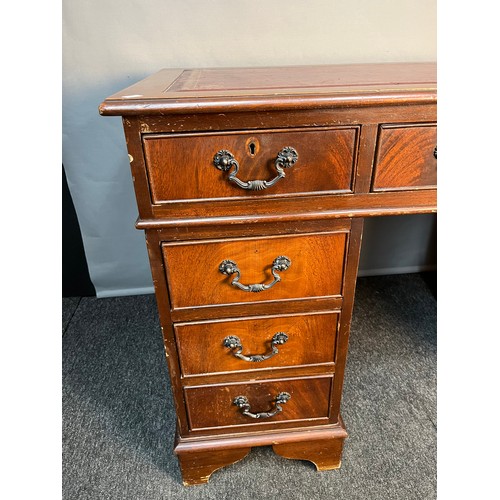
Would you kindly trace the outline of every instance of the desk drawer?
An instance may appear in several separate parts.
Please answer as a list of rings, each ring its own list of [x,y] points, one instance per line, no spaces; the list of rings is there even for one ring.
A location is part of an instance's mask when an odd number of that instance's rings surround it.
[[[178,324],[174,326],[182,372],[184,376],[264,369],[329,363],[333,366],[334,358],[334,350],[339,313],[331,312],[318,314],[251,318],[236,320]],[[242,359],[236,355],[243,355],[247,359]],[[259,355],[266,359],[254,358]]]
[[[380,127],[372,189],[374,191],[382,191],[416,189],[435,188],[437,180],[437,160],[435,156],[435,150],[437,142],[437,132],[435,124],[421,124],[423,125],[408,126],[384,125]]]
[[[308,426],[317,423],[325,423],[329,416],[330,398],[330,390],[333,376],[298,379],[283,379],[256,383],[232,384],[192,387],[185,388],[185,398],[187,406],[191,430],[215,427],[228,427],[261,424],[283,423],[289,421],[307,421]],[[276,407],[276,397],[282,393],[287,393],[290,397],[285,404],[280,404],[282,411],[272,416],[263,418],[254,418],[242,414],[240,407],[235,404],[235,399],[241,396],[247,399],[252,413],[273,412]]]
[[[278,130],[242,132],[190,134],[149,134],[142,136],[152,204],[161,204],[176,201],[257,198],[314,193],[351,192],[358,129],[354,127],[337,129],[325,128],[284,131]],[[225,172],[214,165],[214,159],[219,151],[229,151],[238,165],[237,179],[245,184],[249,181],[271,181],[277,177],[276,161],[279,152],[290,146],[297,152],[297,159],[290,157],[294,163],[281,170],[286,174],[269,187],[264,188],[262,182],[251,189],[239,186],[236,180],[231,180],[230,175],[235,169],[234,164],[228,165]],[[222,168],[220,154],[215,162]]]
[[[335,232],[282,236],[211,240],[188,243],[184,242],[162,243],[162,249],[168,281],[172,309],[214,305],[224,305],[316,297],[341,297],[344,266],[348,232]]]

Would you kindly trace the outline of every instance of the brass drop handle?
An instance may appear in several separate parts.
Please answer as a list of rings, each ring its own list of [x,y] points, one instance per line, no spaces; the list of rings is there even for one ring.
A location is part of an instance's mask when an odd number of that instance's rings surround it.
[[[298,152],[293,148],[288,146],[283,148],[278,154],[274,164],[277,171],[277,176],[270,180],[255,180],[243,181],[236,177],[239,169],[239,164],[232,153],[227,150],[221,150],[216,153],[213,159],[214,166],[222,171],[226,172],[233,168],[229,174],[228,179],[243,189],[250,190],[264,190],[276,184],[280,179],[285,177],[284,169],[292,167],[298,161]]]
[[[248,399],[244,396],[238,396],[233,400],[233,404],[234,404],[240,408],[242,414],[255,419],[268,418],[272,417],[281,412],[283,409],[281,405],[287,403],[291,399],[291,395],[286,392],[280,392],[274,400],[275,405],[274,409],[267,412],[253,413],[250,411],[251,409]]]
[[[433,151],[433,155],[435,158],[436,160],[437,158],[437,147],[436,145]]]
[[[271,270],[275,280],[268,284],[259,283],[246,285],[239,282],[241,275],[240,271],[236,263],[231,260],[223,260],[219,266],[219,272],[229,276],[235,273],[236,275],[231,282],[232,285],[244,291],[255,292],[260,292],[268,289],[275,285],[277,282],[281,281],[281,277],[277,273],[288,269],[291,264],[291,260],[285,256],[278,256],[273,262]]]
[[[278,332],[272,337],[271,344],[271,351],[262,355],[245,355],[241,354],[243,349],[240,339],[236,336],[228,336],[224,339],[223,344],[226,347],[232,350],[233,355],[238,358],[248,362],[260,362],[270,358],[279,353],[277,346],[275,345],[282,345],[288,341],[288,336],[283,332]]]

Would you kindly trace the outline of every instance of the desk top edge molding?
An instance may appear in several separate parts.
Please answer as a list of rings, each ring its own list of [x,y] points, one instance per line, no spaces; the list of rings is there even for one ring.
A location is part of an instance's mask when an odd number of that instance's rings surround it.
[[[413,104],[435,104],[437,100],[436,63],[381,63],[371,64],[271,67],[267,68],[209,68],[194,70],[164,69],[105,99],[98,108],[101,115],[123,116],[188,113],[207,113],[241,111],[262,111],[317,108]]]

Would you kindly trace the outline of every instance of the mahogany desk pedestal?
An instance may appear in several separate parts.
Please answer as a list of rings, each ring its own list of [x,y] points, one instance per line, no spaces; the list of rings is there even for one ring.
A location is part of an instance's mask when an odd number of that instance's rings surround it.
[[[207,482],[212,472],[243,458],[253,446],[270,445],[282,457],[312,461],[320,471],[339,468],[346,431],[339,413],[364,216],[435,212],[436,208],[436,64],[420,63],[232,69],[164,70],[106,99],[100,106],[100,114],[122,116],[139,213],[137,227],[145,232],[177,414],[176,451],[185,485]]]

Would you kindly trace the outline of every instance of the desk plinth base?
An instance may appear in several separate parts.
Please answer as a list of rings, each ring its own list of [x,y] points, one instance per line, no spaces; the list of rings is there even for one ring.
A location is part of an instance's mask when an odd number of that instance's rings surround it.
[[[177,435],[176,444],[174,450],[177,455],[182,475],[184,486],[207,483],[212,473],[221,468],[232,464],[244,458],[254,446],[272,446],[275,453],[285,458],[310,461],[315,465],[318,471],[332,470],[340,467],[344,439],[348,436],[341,419],[338,424],[316,427],[258,433],[248,433],[244,435],[229,435],[193,438],[182,438]]]

